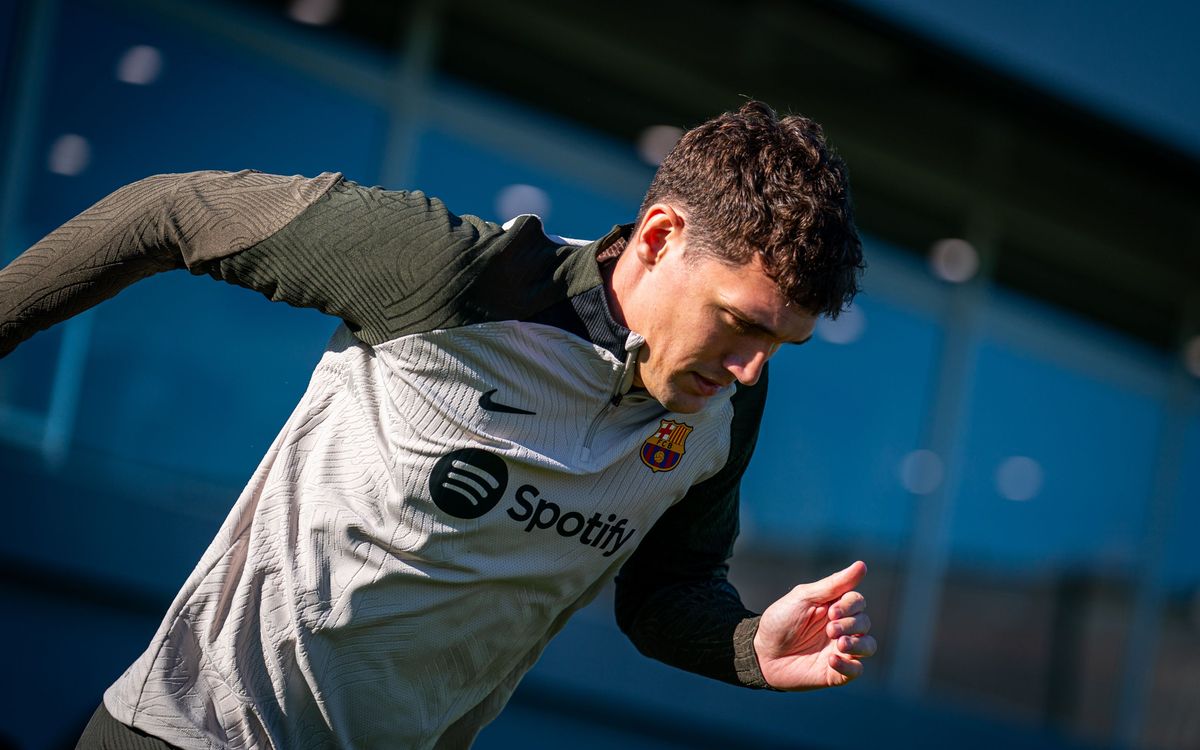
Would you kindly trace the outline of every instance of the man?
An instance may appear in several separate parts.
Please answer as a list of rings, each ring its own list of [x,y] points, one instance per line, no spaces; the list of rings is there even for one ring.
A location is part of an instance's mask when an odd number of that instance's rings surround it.
[[[171,607],[149,648],[107,692],[80,745],[147,747],[464,747],[496,715],[550,638],[615,575],[617,622],[643,653],[700,674],[751,687],[795,690],[843,684],[856,677],[875,648],[863,597],[852,589],[866,572],[861,561],[817,583],[799,586],[758,616],[746,610],[724,576],[737,528],[738,483],[752,452],[766,393],[766,361],[782,345],[806,342],[820,314],[835,316],[857,291],[862,262],[842,162],[828,151],[817,124],[750,102],[687,133],[660,167],[635,222],[586,245],[547,235],[537,217],[522,216],[505,227],[451,212],[420,193],[366,189],[328,173],[309,180],[242,172],[155,176],[124,187],[51,234],[0,272],[0,351],[158,271],[186,267],[296,305],[315,307],[343,320],[296,409]]]

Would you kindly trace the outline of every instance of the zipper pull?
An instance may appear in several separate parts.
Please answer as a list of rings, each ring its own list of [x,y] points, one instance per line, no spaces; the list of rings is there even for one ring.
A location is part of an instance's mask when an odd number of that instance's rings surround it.
[[[624,395],[631,389],[636,371],[638,353],[645,340],[638,334],[631,332],[626,341],[627,356],[624,363],[622,375],[612,396],[611,401],[612,406],[619,406]]]

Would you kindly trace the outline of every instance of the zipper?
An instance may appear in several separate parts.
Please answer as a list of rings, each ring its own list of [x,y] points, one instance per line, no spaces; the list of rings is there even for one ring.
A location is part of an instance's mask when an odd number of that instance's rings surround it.
[[[635,372],[637,354],[642,342],[639,336],[635,339],[631,336],[633,346],[627,349],[627,355],[624,363],[620,370],[608,401],[600,412],[593,419],[586,433],[582,448],[582,458],[586,460],[590,459],[592,442],[600,426],[607,416],[620,405],[624,395],[630,390]]]

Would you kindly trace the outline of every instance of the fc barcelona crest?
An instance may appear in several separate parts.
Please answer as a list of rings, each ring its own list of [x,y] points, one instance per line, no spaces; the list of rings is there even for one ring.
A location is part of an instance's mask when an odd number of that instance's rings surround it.
[[[685,451],[685,441],[694,428],[688,425],[670,420],[660,420],[660,426],[655,433],[644,441],[641,451],[642,462],[655,472],[672,470],[676,467]]]

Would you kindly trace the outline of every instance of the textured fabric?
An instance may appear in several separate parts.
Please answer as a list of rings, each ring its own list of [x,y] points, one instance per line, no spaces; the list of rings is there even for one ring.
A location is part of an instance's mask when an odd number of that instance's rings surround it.
[[[186,748],[229,745],[307,747],[427,747],[480,703],[502,702],[554,632],[609,579],[655,520],[696,481],[719,470],[728,453],[729,401],[719,397],[704,414],[674,415],[645,395],[630,394],[615,408],[610,395],[623,376],[623,364],[609,353],[554,328],[507,321],[411,335],[370,348],[342,329],[318,365],[308,390],[168,613],[150,648],[105,696],[113,716]],[[496,467],[465,455],[455,470],[461,483],[494,481],[497,493],[475,490],[481,516],[465,518],[448,511],[438,468],[451,454],[479,449]],[[638,456],[642,446],[668,418],[693,427],[678,467],[668,472],[652,472]],[[486,411],[479,397],[492,389],[534,415]]]
[[[618,586],[618,620],[643,652],[710,676],[751,685],[762,682],[746,638],[756,623],[723,576],[737,525],[737,483],[752,450],[766,387],[726,390],[697,415],[673,415],[644,393],[626,393],[641,337],[616,323],[609,312],[596,259],[629,231],[620,227],[593,244],[546,236],[537,217],[522,217],[506,227],[452,214],[435,198],[332,181],[253,176],[254,185],[281,199],[268,204],[277,224],[284,204],[292,218],[247,247],[255,232],[219,226],[271,227],[265,219],[243,217],[233,208],[247,183],[219,174],[159,177],[180,200],[144,197],[152,233],[136,220],[110,227],[116,252],[95,274],[109,295],[139,276],[124,271],[188,267],[285,302],[320,309],[343,319],[305,394],[176,600],[146,652],[106,694],[104,703],[117,719],[185,747],[452,747],[465,745],[499,710],[546,643],[630,557]],[[15,302],[0,322],[62,319],[62,296],[32,314]],[[62,252],[87,266],[96,242]],[[87,212],[59,233],[103,222]],[[15,298],[28,296],[19,280],[8,287]],[[646,456],[669,454],[671,461],[652,465]],[[665,625],[688,621],[687,635]]]
[[[119,722],[110,715],[102,702],[94,713],[76,745],[76,750],[179,750],[173,746],[161,740],[129,727]]]
[[[505,233],[499,225],[451,214],[441,202],[417,192],[391,191],[341,183],[322,200],[274,235],[250,249],[206,268],[213,276],[260,291],[272,299],[318,309],[341,318],[359,339],[375,345],[404,334],[481,322],[512,304],[535,304],[555,295],[553,276],[554,248],[535,220],[526,231],[523,225]],[[527,289],[528,295],[488,295],[494,289],[508,290]],[[519,278],[500,278],[511,273]]]
[[[37,332],[108,299],[130,284],[155,273],[238,252],[266,238],[293,219],[337,181],[339,175],[327,173],[313,179],[275,176],[246,171],[234,173],[210,172],[153,176],[119,189],[34,245],[0,272],[0,357]]]

